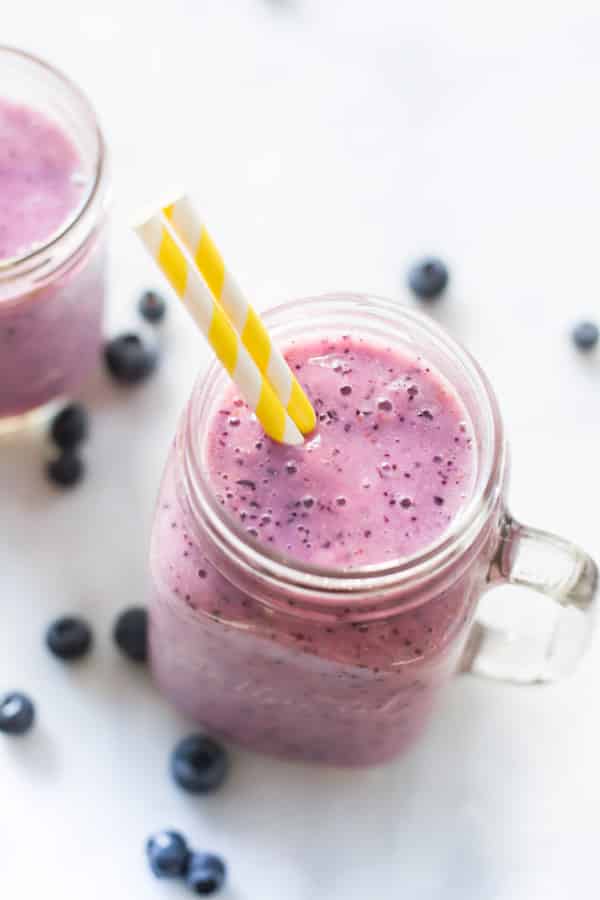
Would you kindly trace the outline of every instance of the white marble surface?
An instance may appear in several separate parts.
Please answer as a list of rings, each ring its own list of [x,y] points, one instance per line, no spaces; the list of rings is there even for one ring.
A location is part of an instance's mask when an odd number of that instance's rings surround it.
[[[452,266],[453,288],[438,315],[480,358],[497,387],[513,447],[512,505],[519,516],[577,540],[599,557],[600,358],[577,357],[565,335],[574,318],[599,314],[598,255],[600,12],[596,1],[506,3],[376,0],[177,0],[165,1],[20,0],[3,9],[1,39],[47,55],[81,82],[96,101],[112,148],[116,197],[110,328],[126,322],[136,289],[156,280],[125,222],[136,206],[173,181],[190,186],[240,279],[261,307],[292,296],[350,287],[403,298],[405,263],[423,251],[440,252]],[[196,844],[223,852],[232,868],[227,897],[238,900],[317,900],[409,897],[413,900],[596,899],[600,793],[599,653],[597,643],[576,675],[561,685],[527,690],[463,677],[452,686],[446,704],[422,744],[405,760],[375,771],[354,773],[287,765],[236,751],[232,778],[220,795],[194,800],[177,793],[165,773],[168,750],[189,727],[115,651],[108,636],[116,610],[145,599],[146,547],[152,507],[165,450],[195,374],[208,358],[177,309],[168,323],[165,365],[153,383],[131,394],[117,392],[100,379],[85,394],[94,402],[93,436],[86,453],[90,477],[69,496],[52,492],[40,473],[45,447],[36,434],[0,448],[0,688],[28,689],[39,704],[39,728],[27,741],[0,741],[0,895],[15,900],[54,894],[69,898],[184,896],[178,887],[152,881],[140,852],[147,831],[167,824],[186,830]],[[69,670],[48,657],[41,644],[44,626],[56,612],[82,610],[96,625],[97,648],[85,664]]]

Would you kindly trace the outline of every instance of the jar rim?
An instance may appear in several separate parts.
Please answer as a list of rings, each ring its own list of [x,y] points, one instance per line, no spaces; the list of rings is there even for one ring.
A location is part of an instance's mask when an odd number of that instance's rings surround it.
[[[36,55],[13,46],[0,44],[0,54],[30,63],[35,67],[49,74],[70,91],[76,98],[90,118],[95,139],[94,179],[84,201],[77,209],[74,215],[67,218],[62,226],[51,234],[47,239],[21,255],[0,260],[0,279],[16,276],[33,271],[46,261],[47,253],[61,244],[87,216],[97,201],[106,171],[107,161],[107,152],[105,140],[97,120],[94,108],[84,91],[68,76],[57,67]]]
[[[502,491],[507,454],[502,423],[496,398],[485,374],[470,353],[433,320],[403,303],[369,295],[346,292],[292,300],[270,309],[262,317],[272,333],[276,320],[288,319],[301,310],[301,318],[316,317],[325,304],[347,314],[349,310],[384,316],[422,331],[457,362],[477,392],[479,403],[478,412],[484,416],[488,435],[486,456],[479,459],[480,473],[472,495],[443,534],[432,543],[412,555],[349,569],[332,568],[310,564],[284,554],[254,540],[217,502],[195,448],[190,411],[198,408],[198,417],[208,416],[212,399],[228,382],[229,377],[215,359],[207,374],[196,382],[182,425],[178,450],[186,492],[194,517],[224,554],[248,574],[252,574],[275,588],[284,588],[301,600],[324,599],[347,603],[350,595],[373,603],[440,573],[458,561],[474,545],[497,505]]]

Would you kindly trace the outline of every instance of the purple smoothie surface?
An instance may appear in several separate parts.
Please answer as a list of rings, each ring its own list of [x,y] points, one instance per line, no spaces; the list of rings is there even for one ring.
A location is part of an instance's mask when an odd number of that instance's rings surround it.
[[[63,130],[41,112],[31,107],[16,104],[0,96],[0,260],[18,257],[49,238],[65,224],[82,202],[85,188],[85,180],[80,177],[80,159],[75,147]]]
[[[264,437],[260,424],[233,388],[229,390],[213,418],[207,438],[209,477],[218,501],[239,525],[258,541],[298,560],[327,567],[346,569],[408,557],[428,547],[444,533],[471,494],[476,462],[472,428],[465,408],[452,387],[424,359],[350,336],[289,345],[286,358],[310,397],[318,417],[317,428],[300,449],[279,445]]]

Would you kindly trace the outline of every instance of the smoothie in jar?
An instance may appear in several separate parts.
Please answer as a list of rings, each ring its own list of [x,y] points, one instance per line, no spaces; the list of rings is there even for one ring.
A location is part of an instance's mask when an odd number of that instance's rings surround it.
[[[0,96],[0,261],[23,256],[45,242],[61,228],[80,206],[84,197],[85,179],[79,175],[80,161],[76,148],[59,127],[38,110],[12,102]]]
[[[104,296],[105,254],[105,193],[101,138],[87,102],[69,82],[45,64],[16,51],[0,47],[0,421],[19,416],[77,388],[99,357]]]
[[[388,614],[350,600],[322,602],[312,610],[264,585],[264,596],[246,585],[244,572],[233,574],[222,556],[215,557],[210,536],[199,525],[180,475],[186,440],[180,432],[170,456],[158,503],[152,543],[151,660],[157,683],[177,706],[213,731],[255,749],[291,757],[344,764],[367,764],[384,760],[404,749],[423,728],[439,687],[456,667],[484,574],[481,566],[467,567],[430,594],[428,601]],[[203,434],[205,478],[221,513],[264,552],[278,554],[293,565],[352,576],[373,567],[415,556],[441,540],[472,495],[477,465],[476,438],[467,410],[452,385],[421,355],[348,333],[289,342],[285,357],[313,403],[319,421],[316,429],[299,449],[272,443],[233,388],[225,389]]]

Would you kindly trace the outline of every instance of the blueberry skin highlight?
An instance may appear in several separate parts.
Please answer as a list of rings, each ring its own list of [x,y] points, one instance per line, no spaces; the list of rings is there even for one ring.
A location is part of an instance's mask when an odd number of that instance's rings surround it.
[[[154,875],[159,878],[178,878],[183,877],[187,874],[189,860],[191,855],[185,838],[178,832],[170,830],[164,830],[150,837],[146,844],[146,854],[151,869]]]
[[[23,735],[29,731],[33,725],[35,718],[35,708],[33,702],[26,694],[19,692],[10,692],[0,698],[0,733],[16,736]]]

